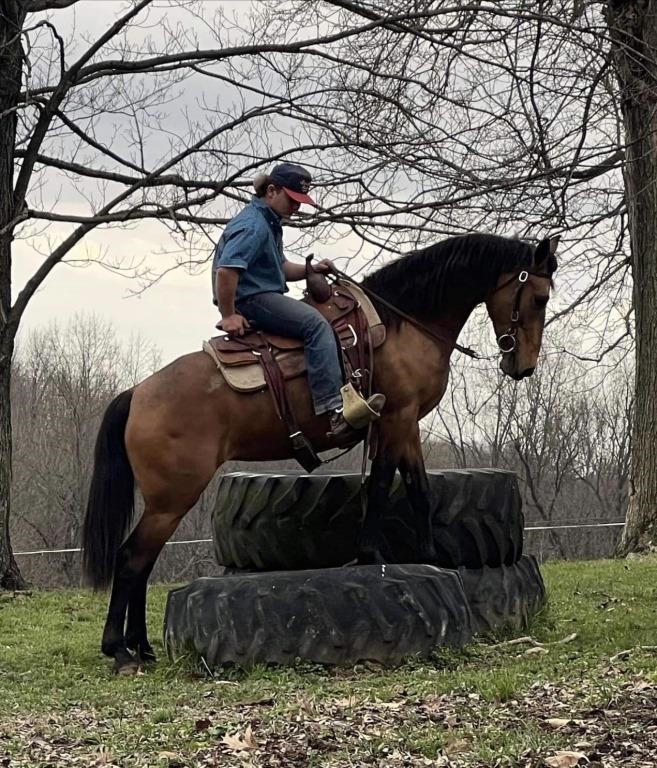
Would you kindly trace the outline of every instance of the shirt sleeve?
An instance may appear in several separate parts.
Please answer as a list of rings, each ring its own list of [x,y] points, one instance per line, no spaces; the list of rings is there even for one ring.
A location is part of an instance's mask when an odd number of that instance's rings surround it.
[[[265,241],[262,231],[252,222],[241,222],[233,227],[228,226],[222,238],[220,253],[218,251],[215,269],[221,267],[227,267],[241,269],[247,269],[261,250]]]

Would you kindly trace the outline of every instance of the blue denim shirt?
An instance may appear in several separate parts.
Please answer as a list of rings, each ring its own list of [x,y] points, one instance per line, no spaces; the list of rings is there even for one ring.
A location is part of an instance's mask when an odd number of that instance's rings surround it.
[[[213,296],[215,289],[215,275],[219,267],[228,267],[241,270],[236,294],[236,301],[259,293],[270,292],[284,293],[288,291],[283,270],[285,260],[282,241],[282,228],[279,215],[260,199],[254,196],[251,201],[241,212],[228,222],[215,250],[212,268],[212,278]]]

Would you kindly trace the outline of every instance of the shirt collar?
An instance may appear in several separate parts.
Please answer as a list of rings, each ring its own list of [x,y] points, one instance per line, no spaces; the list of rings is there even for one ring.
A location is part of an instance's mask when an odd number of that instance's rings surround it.
[[[269,206],[261,199],[256,196],[252,196],[251,205],[261,210],[269,224],[274,225],[281,226],[281,216]]]

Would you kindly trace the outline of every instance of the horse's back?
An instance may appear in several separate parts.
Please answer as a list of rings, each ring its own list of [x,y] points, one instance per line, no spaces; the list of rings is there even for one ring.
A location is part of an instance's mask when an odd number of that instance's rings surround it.
[[[138,417],[145,427],[150,420],[154,423],[163,420],[172,426],[189,418],[200,410],[209,410],[208,393],[213,385],[216,391],[222,387],[221,378],[213,368],[211,362],[203,352],[187,354],[177,358],[139,383],[134,389],[130,418],[131,421]]]

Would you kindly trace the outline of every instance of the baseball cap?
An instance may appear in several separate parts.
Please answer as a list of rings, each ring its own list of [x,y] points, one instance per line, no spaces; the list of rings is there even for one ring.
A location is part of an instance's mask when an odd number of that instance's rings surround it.
[[[290,198],[300,203],[315,205],[314,201],[308,194],[312,179],[310,173],[305,169],[298,165],[287,163],[283,163],[274,167],[270,174],[271,181],[275,184],[281,186]]]

